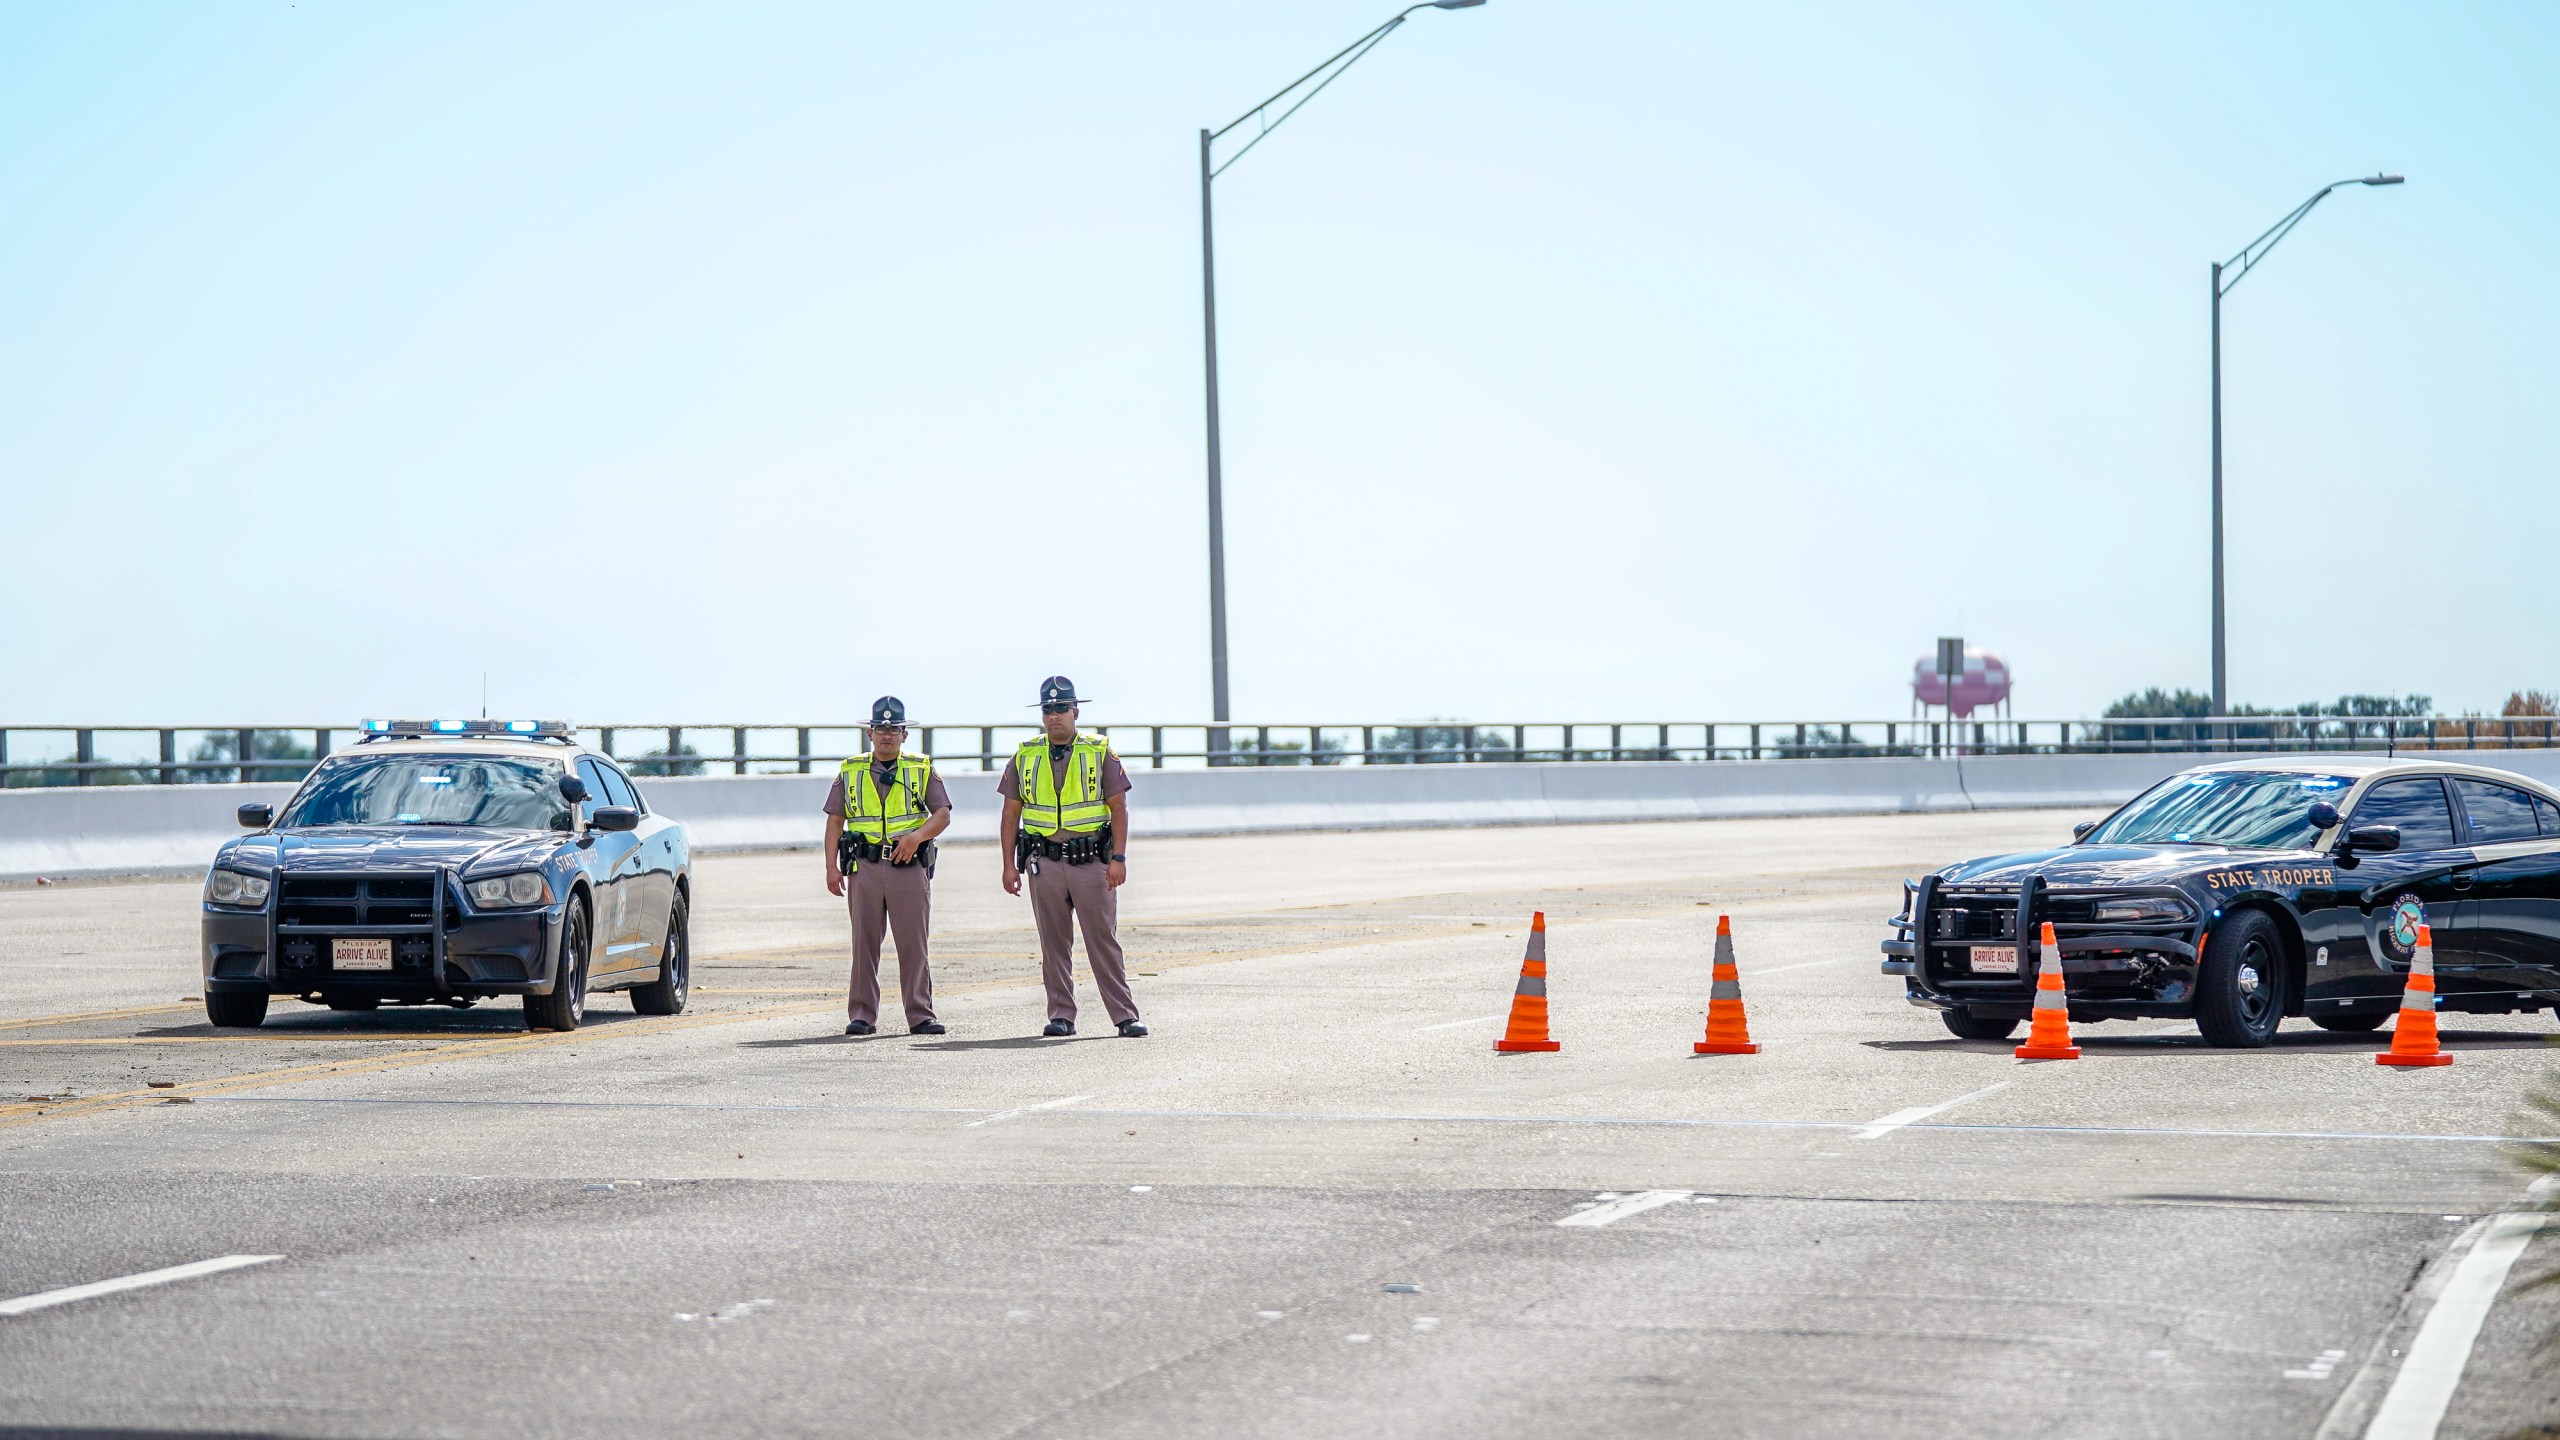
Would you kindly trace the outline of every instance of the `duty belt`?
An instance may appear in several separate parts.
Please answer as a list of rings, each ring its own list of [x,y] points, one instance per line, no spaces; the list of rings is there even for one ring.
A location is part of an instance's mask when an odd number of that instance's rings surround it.
[[[870,841],[845,830],[838,835],[839,869],[851,870],[857,863],[889,863],[894,869],[923,865],[931,872],[937,857],[937,846],[929,840],[918,846],[913,859],[902,863],[892,858],[897,840]]]
[[[1016,846],[1016,866],[1032,859],[1046,859],[1073,865],[1087,864],[1108,859],[1111,830],[1107,824],[1096,832],[1042,835],[1026,830],[1018,832]]]

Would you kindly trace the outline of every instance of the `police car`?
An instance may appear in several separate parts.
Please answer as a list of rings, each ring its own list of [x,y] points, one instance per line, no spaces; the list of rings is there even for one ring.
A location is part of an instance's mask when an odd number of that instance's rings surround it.
[[[253,832],[223,844],[205,880],[201,927],[204,1005],[214,1026],[257,1027],[275,994],[357,1012],[402,1003],[467,1006],[480,999],[521,995],[528,1029],[572,1030],[581,1023],[590,993],[626,989],[640,1014],[674,1015],[685,1007],[688,979],[689,847],[683,826],[656,814],[613,759],[580,745],[565,722],[470,720],[364,721],[358,744],[321,761],[280,809],[245,803],[237,816]]]
[[[2052,923],[2073,1021],[2141,1017],[2193,1018],[2210,1045],[2264,1047],[2288,1015],[2334,1031],[2373,1031],[2395,1012],[2422,923],[2430,925],[2441,1010],[2474,1013],[2524,1012],[2560,1005],[2560,792],[2510,772],[2458,764],[2377,757],[2305,756],[2209,764],[2163,781],[2057,848],[1965,861],[1906,884],[1904,906],[1883,946],[1885,973],[1902,977],[1910,1003],[1935,1010],[1958,1037],[2005,1039],[2030,1012],[2042,923]]]

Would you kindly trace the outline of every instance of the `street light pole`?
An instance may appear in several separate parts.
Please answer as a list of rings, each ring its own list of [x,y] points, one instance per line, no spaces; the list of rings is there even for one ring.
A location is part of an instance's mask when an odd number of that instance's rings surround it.
[[[1204,128],[1200,133],[1200,173],[1203,264],[1204,369],[1206,386],[1207,494],[1209,598],[1214,721],[1230,720],[1223,528],[1222,463],[1218,391],[1212,203],[1212,132]],[[1210,732],[1208,748],[1215,757],[1228,750],[1228,733],[1222,728]]]
[[[1229,749],[1230,704],[1223,534],[1223,488],[1218,386],[1211,181],[1397,28],[1417,9],[1458,10],[1482,5],[1486,0],[1423,0],[1406,8],[1224,127],[1200,132],[1204,366],[1206,393],[1207,492],[1213,722],[1208,734],[1209,763],[1220,765]],[[1212,143],[1258,115],[1264,117],[1256,135],[1222,163],[1213,163]],[[1304,88],[1306,92],[1273,118],[1271,108]]]
[[[2228,714],[2223,489],[2220,319],[2223,297],[2332,191],[2347,185],[2390,186],[2405,183],[2405,176],[2380,172],[2372,176],[2335,182],[2320,189],[2228,260],[2211,265],[2211,586],[2212,608],[2211,665],[2212,709],[2217,718]]]

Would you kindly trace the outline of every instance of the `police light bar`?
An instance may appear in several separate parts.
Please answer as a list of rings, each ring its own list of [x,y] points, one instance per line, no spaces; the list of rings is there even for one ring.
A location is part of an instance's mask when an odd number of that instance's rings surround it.
[[[359,726],[366,735],[388,737],[475,735],[506,735],[527,737],[566,738],[573,734],[573,728],[565,721],[466,719],[402,720],[366,719]]]

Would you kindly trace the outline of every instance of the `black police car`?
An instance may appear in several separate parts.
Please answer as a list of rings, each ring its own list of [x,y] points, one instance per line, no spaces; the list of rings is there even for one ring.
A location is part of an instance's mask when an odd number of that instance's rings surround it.
[[[2072,1020],[2190,1016],[2213,1046],[2264,1047],[2288,1014],[2337,1032],[2375,1030],[2396,1011],[2421,922],[2430,925],[2441,1010],[2474,1013],[2522,1012],[2560,1005],[2560,792],[2509,772],[2464,765],[2377,757],[2299,756],[2207,765],[2164,780],[2060,848],[1965,861],[1907,885],[1882,969],[1903,978],[1910,1003],[1938,1010],[1949,1031],[1970,1039],[2004,1039],[2030,1013],[2041,923],[2053,923]]]
[[[688,978],[689,849],[683,826],[651,812],[628,777],[610,758],[582,747],[558,721],[366,721],[356,746],[322,760],[278,813],[261,803],[240,806],[240,822],[258,832],[224,843],[206,880],[201,923],[204,1000],[214,1026],[261,1025],[272,994],[290,995],[344,1011],[522,995],[528,1029],[576,1029],[592,991],[627,989],[639,1013],[671,1016],[684,1008]]]

